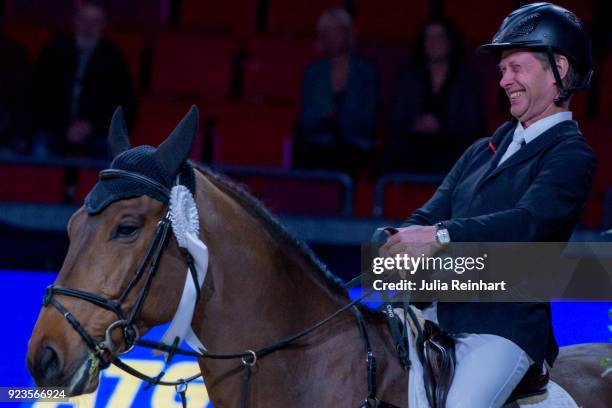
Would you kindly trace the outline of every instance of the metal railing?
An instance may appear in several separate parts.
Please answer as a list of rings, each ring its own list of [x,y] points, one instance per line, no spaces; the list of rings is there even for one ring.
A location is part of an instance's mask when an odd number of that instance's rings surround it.
[[[410,173],[391,173],[384,175],[376,182],[374,190],[375,198],[373,213],[373,217],[383,217],[384,213],[384,198],[385,190],[389,185],[396,184],[403,184],[407,183],[418,184],[433,185],[438,186],[444,178],[444,174],[432,174]]]
[[[340,215],[347,217],[352,215],[353,186],[353,182],[348,174],[341,172],[313,170],[289,170],[252,166],[216,165],[211,165],[195,162],[196,164],[206,166],[217,172],[224,174],[232,178],[247,177],[262,177],[274,180],[298,180],[308,182],[323,182],[336,183],[339,187],[341,206]],[[70,167],[84,169],[103,169],[109,167],[109,161],[105,160],[79,159],[58,158],[54,157],[44,158],[16,155],[0,156],[0,165],[20,165],[36,167],[57,167],[66,168]]]

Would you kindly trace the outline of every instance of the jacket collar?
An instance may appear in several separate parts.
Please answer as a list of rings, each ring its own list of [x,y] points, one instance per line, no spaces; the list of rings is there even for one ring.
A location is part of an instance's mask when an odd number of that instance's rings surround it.
[[[478,184],[478,189],[484,183],[491,178],[508,168],[519,164],[531,158],[558,141],[563,138],[573,134],[580,134],[576,122],[568,120],[559,123],[551,127],[545,131],[510,157],[505,162],[498,166],[499,161],[503,155],[511,141],[514,130],[517,125],[517,121],[509,122],[502,126],[493,136],[491,140],[494,145],[499,146],[488,170]]]

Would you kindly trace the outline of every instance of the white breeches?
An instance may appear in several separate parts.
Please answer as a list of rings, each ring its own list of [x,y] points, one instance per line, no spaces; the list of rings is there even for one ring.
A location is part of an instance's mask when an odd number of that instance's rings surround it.
[[[447,399],[446,408],[498,408],[502,406],[523,377],[531,364],[531,359],[520,347],[513,342],[503,337],[490,334],[471,334],[465,333],[456,338],[456,366],[454,378]],[[424,317],[437,323],[437,303],[435,302],[422,312]]]
[[[528,370],[530,363],[528,356],[521,348],[511,341],[503,337],[490,334],[465,334],[456,339],[456,353],[457,361],[454,379],[448,395],[446,408],[498,408],[502,406]]]

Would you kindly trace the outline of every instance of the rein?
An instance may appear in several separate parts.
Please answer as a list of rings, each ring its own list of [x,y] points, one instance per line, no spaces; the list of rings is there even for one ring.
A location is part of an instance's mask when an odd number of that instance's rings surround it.
[[[217,354],[205,352],[196,352],[182,349],[177,347],[177,341],[173,345],[147,340],[137,340],[136,345],[168,353],[167,364],[174,355],[224,360],[240,359],[243,365],[243,374],[241,408],[246,407],[247,394],[251,368],[256,364],[257,360],[283,348],[315,331],[341,314],[352,308],[354,309],[360,332],[366,346],[366,359],[368,374],[368,396],[365,402],[361,407],[370,407],[368,400],[379,401],[377,407],[383,408],[392,406],[378,400],[375,395],[376,390],[375,381],[376,361],[371,350],[366,328],[360,313],[356,305],[372,293],[375,289],[371,289],[364,294],[340,308],[326,318],[296,334],[287,337],[269,346],[256,350],[248,350],[242,353],[222,354]],[[166,372],[162,371],[157,377],[151,377],[124,363],[119,357],[113,356],[112,363],[121,370],[148,383],[148,387],[155,385],[170,386],[175,386],[183,402],[183,406],[186,406],[185,400],[186,385],[203,375],[199,373],[176,381],[164,381],[160,380]],[[355,279],[344,286],[349,287],[354,283]]]
[[[156,377],[150,377],[122,361],[118,356],[127,353],[136,345],[161,351],[167,353],[166,364],[176,355],[223,360],[240,359],[243,366],[241,408],[246,408],[249,381],[252,367],[256,364],[257,360],[283,348],[317,330],[341,314],[352,308],[356,318],[360,334],[365,343],[368,385],[368,395],[360,408],[371,407],[370,401],[374,401],[374,406],[382,408],[394,406],[377,399],[375,379],[376,361],[372,352],[363,317],[356,305],[371,294],[374,289],[368,291],[317,323],[295,334],[289,336],[267,347],[230,354],[218,354],[185,350],[178,347],[180,340],[177,336],[172,345],[148,340],[141,340],[136,323],[150,289],[151,282],[158,268],[161,255],[168,239],[171,224],[169,207],[157,225],[156,230],[136,273],[124,291],[117,300],[111,300],[87,291],[55,285],[51,285],[46,289],[43,301],[43,307],[50,305],[58,310],[83,339],[96,358],[101,369],[108,368],[111,363],[123,371],[148,383],[147,388],[155,385],[174,386],[181,399],[183,407],[186,407],[186,392],[188,383],[202,376],[201,372],[175,381],[162,381],[165,371],[161,371]],[[61,295],[84,300],[114,313],[119,319],[107,326],[104,339],[97,341],[88,333],[80,322],[53,296]],[[101,170],[100,179],[117,178],[128,178],[153,188],[169,197],[169,189],[154,180],[139,174],[115,169]],[[146,278],[134,304],[127,315],[123,312],[122,305],[130,293],[146,273]],[[112,331],[119,327],[123,329],[125,351],[119,352],[112,340]],[[198,288],[191,256],[185,252],[184,257]],[[354,286],[361,277],[356,277],[343,287],[347,288]]]

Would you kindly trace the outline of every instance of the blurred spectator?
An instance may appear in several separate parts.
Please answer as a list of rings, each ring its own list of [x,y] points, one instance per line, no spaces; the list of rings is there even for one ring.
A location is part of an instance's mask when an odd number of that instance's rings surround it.
[[[295,165],[302,167],[310,167],[351,171],[359,167],[365,167],[374,162],[375,148],[375,136],[378,102],[377,80],[374,68],[368,63],[352,54],[353,40],[353,28],[351,16],[343,9],[334,9],[324,12],[319,19],[317,28],[318,44],[324,57],[308,66],[304,75],[300,117],[295,148]]]
[[[385,167],[394,170],[437,172],[447,172],[465,149],[474,139],[484,136],[485,124],[484,104],[478,76],[463,63],[464,52],[460,35],[452,23],[444,18],[436,18],[427,22],[420,32],[415,52],[415,65],[400,78],[392,106],[385,160]]]
[[[25,154],[28,148],[25,125],[28,121],[25,117],[25,99],[31,67],[25,49],[21,46],[0,32],[0,53],[2,60],[0,67],[0,153],[15,153]]]
[[[34,138],[34,155],[52,154],[67,157],[103,158],[107,156],[106,135],[109,121],[116,106],[123,104],[130,124],[134,110],[135,97],[130,78],[129,69],[125,59],[117,47],[103,37],[107,22],[106,11],[100,1],[82,0],[74,13],[74,34],[67,36],[59,36],[43,49],[34,69],[32,98],[31,102],[33,114]]]

